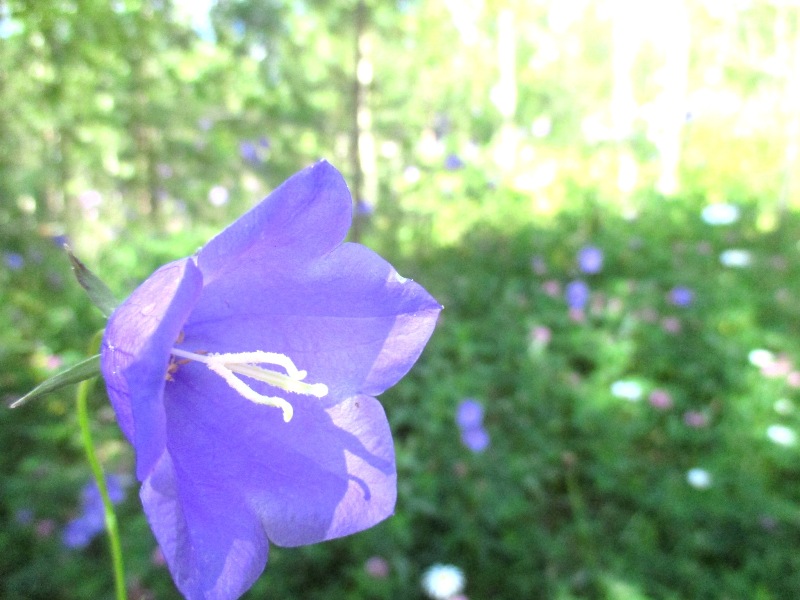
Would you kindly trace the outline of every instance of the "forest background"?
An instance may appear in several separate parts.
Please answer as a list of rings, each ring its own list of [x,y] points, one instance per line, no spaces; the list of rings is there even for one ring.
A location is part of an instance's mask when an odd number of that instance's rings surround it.
[[[322,157],[342,170],[355,197],[353,238],[370,245],[431,291],[445,307],[434,337],[411,375],[382,397],[395,437],[399,475],[397,514],[371,531],[301,550],[273,548],[266,572],[246,598],[415,598],[438,593],[421,586],[432,564],[454,564],[464,576],[464,595],[474,600],[494,598],[800,598],[800,473],[796,430],[800,425],[800,277],[798,153],[800,138],[800,3],[790,0],[220,0],[210,3],[170,0],[0,0],[0,395],[8,404],[46,377],[80,360],[103,321],[72,279],[61,245],[65,240],[122,298],[161,264],[190,253],[291,174]],[[11,599],[90,599],[111,597],[113,587],[105,539],[69,537],[90,472],[83,459],[71,392],[65,390],[0,416],[0,597]],[[139,506],[130,450],[116,427],[101,385],[91,399],[102,464],[120,481],[119,509],[131,598],[178,598]],[[487,445],[476,445],[457,420],[465,398],[481,404]]]

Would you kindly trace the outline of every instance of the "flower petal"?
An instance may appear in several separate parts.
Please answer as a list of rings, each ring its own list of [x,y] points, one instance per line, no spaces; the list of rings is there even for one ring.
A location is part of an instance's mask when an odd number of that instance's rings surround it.
[[[260,523],[239,498],[227,498],[232,503],[222,506],[203,495],[208,491],[191,479],[179,476],[168,454],[164,453],[142,486],[140,496],[148,519],[177,586],[188,600],[231,600],[239,597],[249,588],[262,572],[268,556],[268,543]]]
[[[209,350],[222,353],[260,350],[285,354],[301,369],[308,371],[307,382],[327,384],[330,393],[324,400],[328,405],[358,394],[377,395],[398,381],[413,365],[431,334],[441,307],[421,286],[398,275],[391,265],[369,249],[357,244],[344,244],[319,259],[290,269],[276,267],[267,277],[253,279],[245,269],[227,274],[223,282],[208,285],[185,327],[184,347],[191,350]]]
[[[101,367],[111,402],[122,430],[137,451],[137,476],[142,481],[163,451],[165,440],[165,425],[164,408],[161,400],[171,349],[202,288],[202,276],[191,259],[183,259],[161,267],[137,289],[109,318],[101,349]]]
[[[342,242],[351,223],[352,201],[348,188],[340,173],[326,161],[321,161],[292,176],[260,203],[207,243],[198,253],[198,264],[208,284],[242,266],[249,275],[255,272],[254,265],[259,265],[259,272],[269,273],[269,268],[306,260],[322,255]]]
[[[190,598],[235,598],[255,580],[267,561],[267,538],[277,544],[291,546],[312,543],[360,531],[390,516],[396,500],[396,476],[391,432],[379,401],[365,396],[351,398],[326,411],[316,398],[294,397],[294,418],[286,424],[279,409],[247,402],[201,363],[182,364],[163,392],[167,421],[167,451],[141,490],[142,499],[151,524],[178,586]]]
[[[263,521],[266,533],[273,542],[283,545],[302,545],[344,535],[366,528],[390,515],[394,508],[396,479],[391,431],[380,403],[372,397],[356,396],[326,410],[317,398],[286,394],[294,409],[294,416],[287,424],[278,408],[255,404],[241,397],[216,375],[200,364],[183,365],[165,391],[169,435],[167,445],[181,479],[193,480],[203,489],[204,502],[226,511],[243,496]]]

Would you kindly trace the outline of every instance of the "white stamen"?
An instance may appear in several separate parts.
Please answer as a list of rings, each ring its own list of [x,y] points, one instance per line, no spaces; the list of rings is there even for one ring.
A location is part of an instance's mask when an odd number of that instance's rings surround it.
[[[203,355],[183,350],[173,348],[171,352],[175,356],[203,363],[212,371],[224,379],[226,383],[243,397],[255,403],[282,408],[285,423],[290,421],[293,415],[293,406],[283,398],[263,395],[254,390],[234,374],[237,373],[267,383],[272,386],[294,393],[310,395],[320,398],[328,394],[328,387],[323,383],[310,384],[302,381],[307,375],[306,371],[298,369],[289,357],[283,354],[262,351]],[[257,366],[261,364],[273,364],[283,368],[287,374]]]

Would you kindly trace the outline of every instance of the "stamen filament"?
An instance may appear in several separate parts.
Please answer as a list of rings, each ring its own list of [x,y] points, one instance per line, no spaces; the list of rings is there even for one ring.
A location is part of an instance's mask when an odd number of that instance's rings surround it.
[[[301,381],[307,376],[307,372],[296,367],[289,357],[283,354],[262,351],[203,355],[175,348],[170,351],[174,356],[203,363],[213,372],[219,375],[235,390],[245,398],[255,403],[282,408],[284,419],[287,423],[293,417],[293,407],[283,398],[259,394],[233,373],[246,376],[267,383],[272,386],[294,393],[310,395],[320,398],[328,394],[327,385],[320,383],[311,384]],[[283,368],[286,374],[260,367],[259,364],[273,364]]]

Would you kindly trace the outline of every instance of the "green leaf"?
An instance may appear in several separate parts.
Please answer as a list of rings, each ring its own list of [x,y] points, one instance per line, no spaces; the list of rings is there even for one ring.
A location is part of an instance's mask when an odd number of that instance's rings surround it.
[[[29,401],[66,386],[80,382],[85,380],[100,375],[100,355],[97,354],[57,374],[41,383],[28,393],[22,397],[10,404],[10,408],[16,408]]]
[[[106,284],[87,268],[72,252],[70,247],[65,244],[64,248],[67,253],[76,277],[81,286],[86,290],[91,300],[100,310],[106,317],[110,316],[119,303]]]

